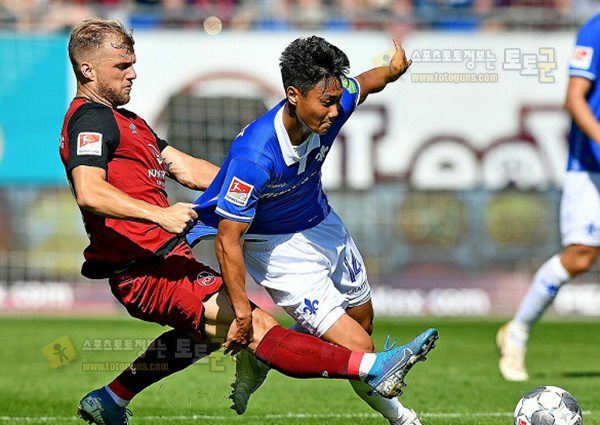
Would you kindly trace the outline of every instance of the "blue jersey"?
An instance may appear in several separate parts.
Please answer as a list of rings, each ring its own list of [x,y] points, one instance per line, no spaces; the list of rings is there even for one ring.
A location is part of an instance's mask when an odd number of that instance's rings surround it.
[[[592,86],[587,95],[587,101],[596,118],[600,120],[600,88],[597,81],[600,74],[600,13],[583,25],[578,34],[576,45],[573,51],[570,66],[570,76],[582,77],[592,81]],[[589,138],[572,120],[569,138],[569,151],[568,170],[600,172],[600,148],[596,142]]]
[[[240,222],[251,223],[247,234],[270,235],[295,233],[314,227],[324,220],[330,211],[326,196],[322,189],[321,176],[322,165],[340,129],[357,107],[360,87],[355,79],[345,79],[338,114],[327,133],[322,136],[312,133],[302,145],[294,147],[283,124],[283,116],[286,100],[281,101],[276,107],[249,125],[237,136],[221,169],[209,187],[197,201],[198,220],[186,237],[192,246],[197,239],[215,234],[220,217]]]

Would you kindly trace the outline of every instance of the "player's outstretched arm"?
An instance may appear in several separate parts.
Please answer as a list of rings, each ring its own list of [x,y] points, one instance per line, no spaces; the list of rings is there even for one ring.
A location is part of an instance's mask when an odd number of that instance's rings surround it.
[[[412,60],[407,61],[405,52],[401,45],[400,41],[395,37],[393,40],[396,48],[396,52],[392,58],[389,65],[375,68],[369,71],[363,73],[356,77],[360,85],[360,95],[359,104],[364,102],[367,96],[372,93],[376,93],[384,89],[387,84],[395,81],[405,73],[412,63]]]
[[[592,86],[592,82],[586,78],[574,76],[570,77],[565,104],[565,107],[572,116],[575,122],[584,133],[598,144],[600,144],[600,123],[591,109],[587,101],[587,95]]]
[[[253,339],[252,312],[250,304],[245,288],[245,269],[240,239],[249,227],[249,223],[239,222],[222,218],[220,221],[215,242],[216,253],[221,269],[223,281],[227,289],[230,301],[235,312],[235,319],[230,327],[224,347],[226,348],[225,352],[235,354],[250,344]]]
[[[181,184],[193,190],[206,190],[218,172],[220,168],[207,161],[190,156],[168,145],[161,153],[164,159],[168,174],[172,178]]]
[[[73,187],[78,205],[82,208],[101,216],[109,218],[156,224],[168,232],[174,234],[182,234],[189,222],[197,218],[197,213],[192,209],[195,205],[187,203],[178,203],[167,208],[162,208],[131,197],[115,187],[106,181],[106,171],[102,168],[87,166],[78,166],[72,170]]]

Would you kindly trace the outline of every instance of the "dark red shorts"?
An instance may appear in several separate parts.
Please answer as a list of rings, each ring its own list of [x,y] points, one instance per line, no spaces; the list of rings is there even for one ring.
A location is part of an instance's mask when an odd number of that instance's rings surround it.
[[[193,257],[191,249],[187,244],[183,243],[178,246],[161,261],[145,264],[123,272],[115,274],[109,278],[112,293],[125,307],[130,315],[145,321],[167,325],[177,329],[190,331],[202,336],[204,331],[204,311],[203,302],[213,294],[219,291],[223,283],[220,274],[206,265],[200,263]]]

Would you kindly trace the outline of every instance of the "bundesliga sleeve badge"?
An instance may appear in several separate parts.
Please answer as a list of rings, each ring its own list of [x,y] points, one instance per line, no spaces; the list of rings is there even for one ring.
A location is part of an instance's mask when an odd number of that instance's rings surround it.
[[[592,47],[580,46],[575,46],[572,56],[571,61],[571,67],[587,70],[590,68],[593,56],[594,50]]]
[[[225,196],[225,200],[230,202],[237,206],[244,207],[248,204],[248,201],[253,190],[254,186],[247,183],[236,177],[234,177],[229,187]]]
[[[77,155],[93,155],[102,156],[102,133],[91,133],[79,133],[77,141]]]

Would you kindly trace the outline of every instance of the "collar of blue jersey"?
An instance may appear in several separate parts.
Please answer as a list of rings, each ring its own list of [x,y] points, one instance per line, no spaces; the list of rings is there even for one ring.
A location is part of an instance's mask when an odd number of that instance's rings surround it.
[[[308,146],[304,155],[298,157],[294,150],[283,122],[283,114],[285,103],[275,116],[274,123],[277,136],[281,149],[284,161],[288,167],[298,162],[299,164],[298,175],[305,171],[307,158],[311,151],[320,147],[320,138],[316,133],[312,133],[309,137]]]

